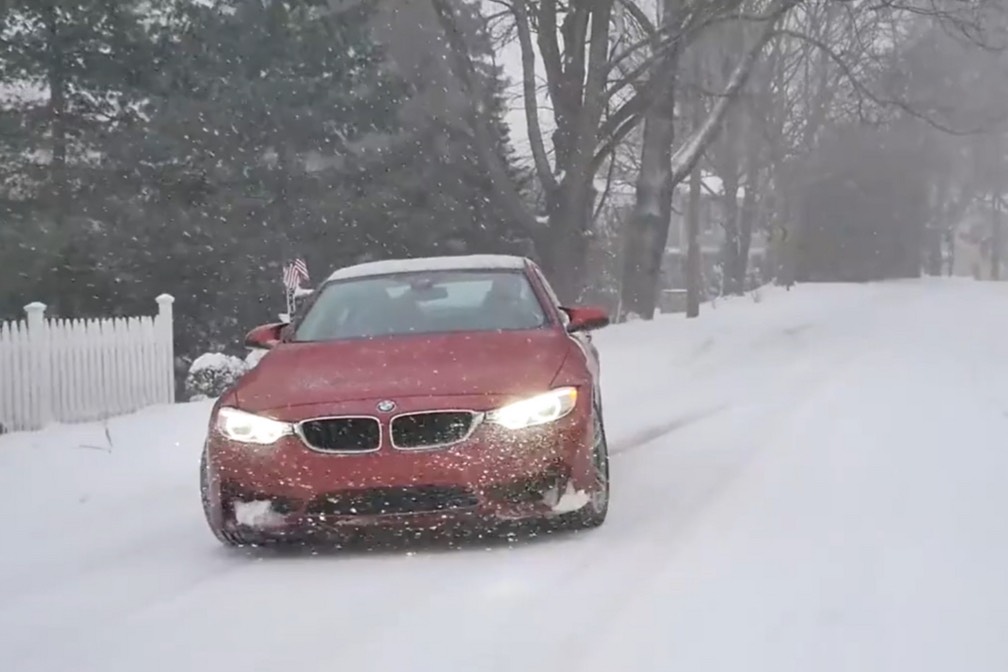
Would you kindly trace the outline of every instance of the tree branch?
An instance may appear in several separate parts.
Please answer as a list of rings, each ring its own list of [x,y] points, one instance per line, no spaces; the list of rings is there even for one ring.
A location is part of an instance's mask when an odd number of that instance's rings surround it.
[[[522,60],[524,109],[531,151],[540,181],[547,193],[555,190],[559,187],[548,160],[539,119],[538,94],[535,79],[535,53],[533,47],[530,24],[525,0],[515,0],[513,7]]]
[[[704,150],[716,136],[724,119],[741,91],[747,83],[763,48],[774,37],[776,22],[802,0],[783,0],[772,13],[758,37],[731,73],[724,95],[717,100],[704,122],[673,155],[670,183],[674,185],[679,183],[689,175],[702,156]]]
[[[828,56],[830,60],[834,62],[854,89],[858,96],[867,99],[881,107],[894,107],[940,131],[955,136],[964,136],[984,134],[990,132],[992,126],[1001,124],[1008,120],[1008,114],[999,118],[990,120],[990,125],[982,126],[966,130],[959,129],[932,118],[917,109],[909,102],[897,99],[886,99],[874,93],[858,77],[854,72],[852,67],[824,41],[792,29],[783,28],[775,31],[779,35],[788,36],[805,41],[819,49]]]

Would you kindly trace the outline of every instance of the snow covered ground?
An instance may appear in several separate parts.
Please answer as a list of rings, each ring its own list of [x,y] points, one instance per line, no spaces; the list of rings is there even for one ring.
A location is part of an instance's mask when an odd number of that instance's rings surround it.
[[[556,670],[599,671],[737,670],[777,672],[1007,670],[1008,662],[1008,285],[967,281],[915,281],[862,286],[805,286],[722,303],[695,322],[667,316],[651,324],[622,325],[599,333],[614,479],[610,519],[598,531],[543,540],[313,555],[226,552],[205,529],[198,498],[197,463],[209,402],[153,409],[101,424],[0,437],[0,499],[7,523],[0,553],[0,670],[13,672],[386,671]]]

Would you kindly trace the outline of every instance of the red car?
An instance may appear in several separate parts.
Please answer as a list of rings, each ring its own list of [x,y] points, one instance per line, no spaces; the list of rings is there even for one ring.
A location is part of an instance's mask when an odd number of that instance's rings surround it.
[[[586,528],[603,524],[609,503],[609,464],[600,397],[598,356],[587,332],[610,323],[605,310],[561,306],[540,269],[527,258],[499,255],[479,255],[371,262],[337,270],[317,290],[293,323],[264,325],[248,333],[246,345],[270,350],[213,408],[201,466],[202,501],[211,530],[226,545],[240,545],[308,538],[378,525],[423,529],[458,523],[550,519],[563,527]]]

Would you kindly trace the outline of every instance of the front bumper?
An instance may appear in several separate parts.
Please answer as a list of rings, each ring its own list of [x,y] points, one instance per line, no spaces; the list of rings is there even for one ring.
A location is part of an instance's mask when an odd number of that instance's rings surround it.
[[[212,523],[226,529],[280,533],[350,527],[397,526],[432,528],[455,522],[540,518],[575,509],[595,482],[591,455],[592,425],[591,405],[579,399],[575,411],[555,423],[514,432],[484,423],[465,440],[443,448],[411,451],[394,449],[385,439],[376,452],[355,454],[322,453],[309,449],[299,436],[288,436],[269,447],[233,443],[212,430],[206,444]],[[468,400],[442,400],[441,407],[458,408]],[[359,406],[335,409],[339,413],[361,412]],[[319,415],[334,414],[333,408],[318,409]]]

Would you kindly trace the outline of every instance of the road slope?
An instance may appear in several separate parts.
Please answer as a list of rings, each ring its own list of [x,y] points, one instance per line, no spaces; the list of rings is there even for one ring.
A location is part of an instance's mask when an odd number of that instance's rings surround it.
[[[970,282],[917,281],[863,286],[808,286],[725,302],[695,322],[676,317],[615,327],[596,336],[603,359],[605,405],[613,451],[613,501],[607,525],[590,533],[537,540],[304,555],[226,552],[206,532],[199,507],[195,466],[209,406],[203,403],[152,409],[109,423],[110,445],[100,424],[0,437],[0,499],[8,520],[0,561],[0,669],[14,672],[257,671],[357,671],[708,670],[786,671],[1008,669],[1008,522],[1008,357],[1008,286]]]

